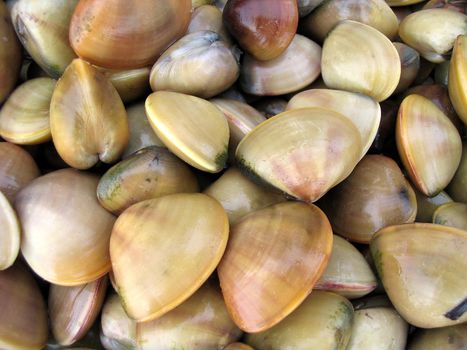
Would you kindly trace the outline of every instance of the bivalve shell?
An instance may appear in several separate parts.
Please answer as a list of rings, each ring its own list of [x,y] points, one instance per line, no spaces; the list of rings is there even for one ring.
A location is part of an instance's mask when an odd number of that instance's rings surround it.
[[[0,271],[8,268],[14,263],[19,252],[20,244],[20,233],[21,235],[20,223],[14,210],[5,195],[0,190],[0,228],[1,226],[0,235]]]
[[[467,203],[450,202],[452,203],[447,203],[440,206],[436,209],[433,215],[433,223],[443,225],[454,227],[467,231]]]
[[[457,38],[454,45],[451,61],[449,68],[449,74],[448,83],[449,95],[453,105],[457,113],[467,126],[467,35],[462,35]]]
[[[467,323],[434,329],[420,329],[415,332],[407,349],[410,350],[437,350],[441,349],[446,350],[461,350],[465,349],[467,342]]]

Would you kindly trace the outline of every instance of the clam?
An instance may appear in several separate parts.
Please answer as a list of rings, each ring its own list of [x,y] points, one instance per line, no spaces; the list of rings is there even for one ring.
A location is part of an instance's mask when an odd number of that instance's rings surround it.
[[[40,175],[40,172],[34,160],[29,153],[19,146],[6,142],[0,142],[0,190],[12,204],[14,202],[17,192],[27,185],[34,179]]]
[[[128,144],[123,153],[123,158],[125,158],[137,151],[150,146],[166,147],[157,136],[152,129],[146,116],[144,102],[140,102],[129,106],[126,110],[128,116],[129,138]]]
[[[37,349],[42,349],[47,340],[47,316],[46,307],[40,291],[33,277],[30,273],[24,266],[16,264],[6,270],[0,272],[0,309],[2,310],[0,314],[0,348],[10,350]]]
[[[415,332],[407,349],[410,350],[437,350],[441,349],[446,350],[460,350],[465,349],[465,345],[467,344],[467,323],[463,324],[435,329],[420,329]]]
[[[53,91],[55,87],[56,81],[46,77],[29,80],[21,85],[13,92],[5,103],[0,111],[0,135],[6,140],[18,144],[35,144],[49,141],[51,137],[49,122],[49,109]]]
[[[218,202],[204,194],[174,194],[137,203],[125,210],[118,218],[113,229],[110,242],[110,252],[113,271],[117,288],[126,312],[132,318],[140,322],[150,321],[163,315],[178,306],[192,295],[207,279],[215,269],[221,258],[227,244],[229,226],[226,213]]]
[[[401,71],[401,64],[398,52],[389,39],[377,30],[365,24],[349,20],[343,20],[332,30],[324,41],[321,67],[322,77],[327,87],[331,88],[362,93],[372,97],[378,101],[382,101],[388,98],[395,90],[399,82]]]
[[[324,1],[325,0],[298,0],[297,2],[299,14],[300,17],[304,17],[308,15],[310,13]]]
[[[297,29],[298,23],[298,9],[296,0],[277,0],[273,2],[266,0],[229,0],[225,6],[223,13],[223,19],[226,27],[244,50],[257,60],[266,61],[274,59],[281,55],[287,48],[293,39]]]
[[[53,78],[58,78],[63,73],[65,69],[76,56],[71,47],[68,38],[68,34],[71,17],[75,8],[79,0],[43,0],[39,1],[21,0],[12,0],[11,16],[18,38],[37,64]]]
[[[398,114],[396,128],[396,139],[398,151],[403,164],[415,186],[424,194],[431,197],[437,194],[445,188],[453,177],[460,162],[462,150],[462,144],[458,131],[446,115],[428,99],[418,95],[408,95],[401,103]]]
[[[312,83],[320,75],[321,53],[321,47],[311,40],[303,36],[297,34],[282,54],[274,59],[266,61],[261,61],[248,54],[244,56],[240,74],[240,85],[245,92],[250,94],[262,96],[273,96],[280,95],[296,91]]]
[[[465,25],[467,18],[464,14],[446,9],[427,9],[412,13],[403,20],[400,24],[399,31],[399,35],[404,42],[419,52],[427,60],[434,63],[440,63],[448,59],[457,36],[467,34],[467,29]]]
[[[369,243],[374,233],[386,226],[414,222],[417,211],[417,203],[414,191],[409,183],[404,177],[396,162],[386,156],[378,155],[367,155],[358,164],[350,176],[340,184],[334,188],[323,198],[321,206],[327,215],[333,227],[333,231],[353,241],[364,243]]]
[[[0,191],[0,227],[2,228],[0,232],[0,271],[8,268],[14,263],[19,252],[20,244],[20,237],[21,231],[19,222],[16,214],[6,196]]]
[[[60,285],[73,286],[88,283],[106,274],[110,269],[110,259],[108,250],[111,230],[115,220],[113,216],[100,206],[95,195],[98,181],[96,176],[72,169],[63,169],[48,174],[36,179],[18,193],[15,204],[17,213],[22,225],[22,233],[21,252],[27,262],[38,275],[49,282]]]
[[[436,83],[441,84],[445,86],[448,86],[448,82],[450,65],[450,61],[445,61],[436,65],[434,72],[434,78]]]
[[[248,334],[246,337],[246,342],[257,350],[277,350],[289,348],[296,350],[309,350],[313,349],[326,350],[345,350],[350,338],[354,311],[351,303],[342,296],[332,293],[320,291],[315,291],[301,304],[299,308],[279,324],[269,330],[255,334]]]
[[[467,141],[464,139],[463,145],[461,162],[454,176],[447,189],[448,193],[455,201],[467,203],[467,189],[466,191],[467,185]]]
[[[218,268],[219,280],[228,310],[236,324],[244,331],[254,333],[266,330],[279,323],[301,304],[310,292],[327,265],[332,249],[332,232],[330,224],[322,211],[312,204],[293,202],[284,202],[256,211],[244,217],[231,228],[229,244]]]
[[[428,0],[424,5],[422,9],[437,8],[444,8],[456,11],[463,13],[467,12],[466,11],[465,1],[463,0]]]
[[[221,98],[216,98],[211,100],[223,113],[228,122],[230,131],[229,146],[229,155],[234,158],[235,151],[239,143],[243,138],[247,134],[259,124],[266,120],[266,119],[259,111],[247,104],[236,100]]]
[[[359,159],[362,149],[359,132],[352,122],[340,114],[331,110],[316,107],[291,110],[280,114],[264,122],[251,131],[240,143],[236,152],[236,159],[240,170],[252,178],[261,180],[296,198],[309,202],[316,201],[352,171]]]
[[[210,185],[203,193],[207,194],[217,200],[223,207],[227,214],[231,225],[236,223],[239,219],[247,214],[266,207],[285,201],[283,196],[259,185],[251,181],[236,168],[232,167],[225,171],[221,177]]]
[[[420,67],[416,78],[414,82],[414,84],[421,84],[428,83],[430,84],[434,82],[430,81],[431,78],[431,74],[435,68],[436,64],[425,59],[426,58],[420,57]]]
[[[187,31],[187,34],[192,33],[199,31],[209,31],[216,32],[220,37],[226,44],[231,45],[232,43],[230,36],[225,27],[223,23],[222,15],[222,11],[213,5],[203,5],[194,9],[191,18]]]
[[[254,350],[253,348],[246,344],[237,342],[236,343],[232,343],[228,345],[228,346],[223,349],[225,350]]]
[[[4,2],[0,2],[0,35],[3,39],[0,43],[0,81],[2,82],[0,88],[0,104],[3,103],[6,98],[13,89],[19,76],[21,65],[21,46],[17,38],[11,22],[10,15],[7,6]]]
[[[333,240],[332,254],[325,270],[317,282],[314,288],[316,290],[324,290],[336,293],[350,299],[362,297],[375,289],[377,285],[376,278],[367,262],[361,253],[350,243],[341,237],[334,235]]]
[[[113,294],[107,301],[103,311],[101,340],[107,350],[137,349],[146,350],[184,349],[201,350],[212,350],[223,349],[228,344],[238,339],[242,333],[231,320],[227,312],[221,293],[213,283],[208,283],[203,286],[192,296],[178,307],[157,319],[149,322],[136,323],[126,315],[117,297]]]
[[[103,74],[88,63],[80,59],[75,59],[67,68],[60,80],[59,80],[53,93],[50,108],[50,127],[54,144],[59,154],[66,163],[75,168],[84,169],[90,168],[100,160],[106,163],[112,163],[119,159],[128,142],[129,137],[127,115],[123,104],[116,90]]]
[[[215,1],[213,0],[192,0],[192,8],[196,10],[198,8],[202,6],[209,5],[210,5]]]
[[[351,1],[345,0],[330,0],[324,2],[307,17],[301,22],[301,28],[305,33],[319,42],[323,42],[328,33],[341,21],[346,20],[352,20],[366,24],[376,29],[392,40],[396,37],[398,29],[398,21],[396,16],[392,10],[384,0],[355,0]]]
[[[52,332],[58,343],[62,345],[69,345],[74,343],[83,337],[91,327],[99,314],[103,303],[109,279],[105,276],[97,280],[86,284],[70,287],[60,286],[52,284],[49,293],[48,305]]]
[[[149,122],[156,134],[173,153],[194,167],[203,171],[215,173],[221,171],[225,166],[228,156],[229,129],[227,121],[222,112],[213,104],[203,99],[194,96],[173,92],[160,91],[151,94],[146,100],[145,107]]]
[[[285,111],[288,103],[287,100],[280,97],[267,97],[253,103],[253,107],[261,113],[267,118],[272,117]]]
[[[401,350],[405,350],[408,331],[408,324],[397,312],[392,306],[384,307],[380,307],[372,307],[356,309],[354,313],[354,320],[352,328],[352,332],[349,343],[346,350],[378,350],[382,349]]]
[[[416,4],[422,2],[426,0],[386,0],[389,6],[406,6]]]
[[[431,223],[433,215],[436,209],[440,206],[446,203],[449,203],[453,201],[451,197],[447,193],[443,191],[432,197],[428,197],[419,191],[415,188],[414,190],[416,195],[417,203],[417,209],[416,222],[422,222]]]
[[[216,32],[205,30],[188,34],[177,41],[161,55],[152,68],[150,76],[150,83],[153,91],[173,91],[198,96],[204,98],[210,98],[229,88],[237,80],[239,73],[238,54],[229,47]]]
[[[453,105],[457,113],[464,123],[467,125],[467,51],[467,35],[462,35],[457,38],[454,45],[451,61],[449,68],[449,74],[448,83],[449,95]],[[467,15],[466,18],[466,23],[467,21]]]
[[[348,118],[358,128],[361,138],[361,143],[363,147],[360,154],[360,159],[365,155],[373,142],[379,127],[381,118],[381,111],[380,106],[373,98],[357,93],[327,89],[312,89],[300,92],[291,98],[288,103],[286,110],[311,107],[320,107],[333,110]]]
[[[140,0],[137,6],[126,0],[114,0],[103,2],[99,0],[80,1],[71,19],[69,36],[71,45],[77,54],[82,58],[91,63],[105,68],[124,69],[130,69],[143,67],[153,64],[161,53],[174,41],[183,35],[187,28],[191,14],[191,0]]]
[[[416,327],[425,328],[435,328],[459,324],[467,321],[466,304],[467,281],[464,277],[467,266],[467,261],[464,257],[467,253],[467,232],[456,228],[432,224],[414,224],[389,226],[379,231],[373,238],[370,245],[372,255],[379,275],[386,291],[396,309],[405,320]]]
[[[459,228],[463,230],[467,231],[467,203],[450,202],[452,203],[447,203],[440,206],[436,209],[433,215],[433,223],[438,224]]]
[[[395,94],[399,93],[407,89],[414,81],[417,76],[420,65],[420,56],[418,52],[410,47],[402,43],[394,42],[393,44],[397,50],[400,58],[401,64],[401,75],[400,80],[394,92]]]
[[[124,160],[118,163],[108,170],[100,179],[97,189],[97,197],[101,205],[106,209],[114,214],[119,214],[132,205],[147,199],[155,198],[174,193],[183,193],[198,192],[199,189],[196,177],[185,163],[168,151],[167,149],[153,146],[140,150]]]

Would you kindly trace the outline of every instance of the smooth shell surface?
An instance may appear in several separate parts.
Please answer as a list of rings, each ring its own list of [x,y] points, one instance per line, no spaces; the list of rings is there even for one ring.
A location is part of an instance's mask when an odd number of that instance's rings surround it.
[[[221,38],[226,44],[231,45],[232,43],[230,36],[225,27],[223,23],[222,12],[216,6],[212,5],[204,5],[199,7],[198,7],[193,11],[189,25],[187,30],[187,34],[192,33],[199,31],[207,30],[215,32],[219,34]]]
[[[1,229],[0,234],[0,270],[4,270],[10,267],[14,263],[19,252],[20,244],[20,236],[21,232],[20,225],[16,213],[5,195],[0,190],[0,225]]]
[[[129,316],[139,321],[148,321],[159,317],[176,307],[192,295],[207,279],[217,266],[226,248],[229,228],[227,215],[221,205],[209,196],[201,194],[175,194],[141,202],[130,207],[120,215],[113,228],[110,244],[110,252],[116,284],[125,309]]]
[[[80,59],[75,59],[68,67],[57,84],[52,97],[50,108],[50,126],[54,144],[59,154],[66,163],[75,168],[82,169],[90,168],[100,160],[106,163],[116,162],[127,145],[129,136],[127,116],[123,103],[116,90],[103,74],[88,63]]]
[[[228,155],[229,129],[227,121],[222,112],[213,104],[203,99],[194,96],[172,92],[160,91],[152,94],[147,98],[145,103],[146,113],[150,124],[157,135],[172,152],[187,163],[200,170],[215,173],[221,171],[225,166]]]
[[[467,203],[461,203],[453,202],[442,205],[436,209],[433,215],[433,223],[443,225],[454,227],[467,231]]]
[[[416,327],[425,328],[435,328],[459,324],[467,321],[466,305],[467,301],[467,281],[464,277],[467,266],[465,255],[467,251],[467,232],[456,228],[432,224],[420,224],[416,223],[403,225],[387,227],[381,230],[374,236],[370,245],[374,262],[385,289],[394,306],[403,318]]]
[[[11,95],[2,107],[0,111],[0,135],[6,140],[18,144],[35,144],[45,142],[51,139],[51,135],[49,123],[49,112],[52,95],[56,82],[54,79],[43,77],[29,80],[17,88]]]
[[[420,222],[431,223],[433,215],[436,209],[443,204],[453,202],[453,200],[446,192],[442,191],[435,196],[429,197],[423,194],[415,188],[414,189],[416,195],[417,203],[417,209],[416,222]]]
[[[458,37],[454,45],[451,61],[449,68],[449,74],[448,83],[449,95],[453,105],[457,113],[467,126],[467,35],[463,35]]]
[[[242,329],[248,332],[259,332],[270,328],[281,321],[298,307],[310,292],[327,265],[332,249],[332,231],[329,223],[323,212],[317,206],[293,202],[285,202],[252,213],[241,220],[231,228],[229,244],[218,268],[218,273],[222,290],[227,307],[235,323]]]
[[[400,80],[394,92],[396,94],[406,90],[415,80],[419,71],[420,65],[420,56],[418,52],[409,46],[398,42],[394,42],[393,44],[397,50],[400,58],[401,64],[401,73]]]
[[[421,192],[428,196],[434,196],[446,187],[453,177],[460,163],[462,150],[462,144],[458,131],[446,115],[428,99],[418,95],[409,95],[403,101],[399,108],[396,126],[396,136],[397,148],[403,164],[413,182]]]
[[[372,97],[378,101],[382,101],[388,98],[395,90],[399,82],[401,71],[401,67],[399,55],[396,49],[389,39],[377,30],[365,24],[348,20],[341,22],[332,30],[324,41],[321,68],[322,75],[324,82],[330,88],[359,92]]]
[[[343,297],[333,293],[319,291],[315,291],[303,302],[297,310],[279,324],[267,331],[255,334],[248,334],[246,337],[246,342],[257,350],[279,350],[283,349],[306,350],[314,349],[325,350],[345,350],[350,337],[353,320],[353,308],[351,303]]]
[[[447,190],[454,200],[465,203],[467,203],[467,142],[465,139],[463,143],[462,157],[461,162],[452,180],[449,185]]]
[[[408,350],[437,350],[441,349],[446,350],[461,350],[465,349],[467,342],[467,323],[464,324],[434,329],[426,329],[424,330],[420,329],[415,332],[409,345]]]
[[[137,6],[126,0],[112,0],[104,2],[97,0],[85,0],[78,3],[70,24],[70,44],[78,55],[89,62],[102,67],[123,69],[144,67],[153,64],[161,53],[174,41],[184,34],[189,23],[191,12],[191,0],[140,0]]]
[[[240,343],[233,343],[231,344],[229,344],[226,348],[225,346],[224,350],[254,350],[253,348],[246,344]]]
[[[361,147],[360,134],[352,122],[338,113],[330,110],[319,108],[303,108],[282,113],[262,123],[249,133],[240,143],[236,152],[236,160],[242,172],[255,179],[259,178],[273,186],[296,198],[310,202],[317,200],[352,171],[358,161],[361,154]]]
[[[115,218],[103,208],[99,204],[96,197],[96,191],[98,180],[96,176],[71,169],[65,169],[53,172],[38,178],[32,182],[19,193],[16,199],[15,206],[22,225],[23,232],[21,246],[21,252],[28,263],[35,272],[44,279],[55,284],[72,286],[90,282],[106,274],[110,269],[110,259],[108,250],[110,235]]]

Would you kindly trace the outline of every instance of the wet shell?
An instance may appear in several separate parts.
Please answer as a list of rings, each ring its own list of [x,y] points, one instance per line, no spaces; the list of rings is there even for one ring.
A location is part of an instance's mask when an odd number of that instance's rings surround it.
[[[19,252],[20,244],[20,237],[21,231],[19,222],[15,212],[10,203],[3,193],[0,190],[0,228],[1,226],[0,235],[0,270],[4,270],[10,267],[14,263]]]
[[[436,209],[433,215],[433,223],[443,225],[454,227],[467,231],[467,203],[462,203],[453,202],[451,203],[443,204]]]
[[[187,34],[192,33],[199,31],[207,30],[212,31],[218,33],[221,38],[224,42],[230,46],[232,42],[229,34],[223,23],[222,15],[222,11],[213,5],[204,5],[198,7],[193,11],[189,25],[187,30]]]
[[[457,113],[467,126],[467,35],[463,35],[458,37],[454,45],[451,61],[449,68],[449,74],[448,83],[449,95],[453,105]],[[467,23],[467,16],[466,21]]]
[[[348,20],[339,23],[329,34],[324,42],[323,49],[321,69],[324,82],[330,88],[363,93],[379,101],[387,99],[395,90],[399,82],[401,71],[401,65],[399,55],[396,49],[389,39],[377,30],[365,24]]]
[[[247,215],[231,228],[229,244],[218,268],[219,279],[228,310],[236,324],[243,330],[254,333],[268,329],[280,322],[297,308],[311,291],[314,285],[325,269],[331,253],[332,245],[332,230],[324,213],[317,206],[294,202],[287,202],[274,205]]]
[[[413,335],[411,343],[407,349],[410,350],[437,350],[441,349],[446,350],[464,350],[467,343],[467,323],[459,325],[434,329],[418,329]]]

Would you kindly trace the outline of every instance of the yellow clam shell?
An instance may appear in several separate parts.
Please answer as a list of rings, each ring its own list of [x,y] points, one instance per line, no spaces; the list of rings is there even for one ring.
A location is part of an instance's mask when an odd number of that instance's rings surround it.
[[[452,104],[458,115],[467,126],[467,35],[461,35],[456,40],[454,44],[451,62],[449,66],[448,84],[449,94]]]
[[[5,195],[0,190],[0,227],[2,228],[0,232],[0,270],[4,270],[10,267],[14,263],[19,252],[20,244],[20,235],[21,233],[20,224],[15,212]]]

